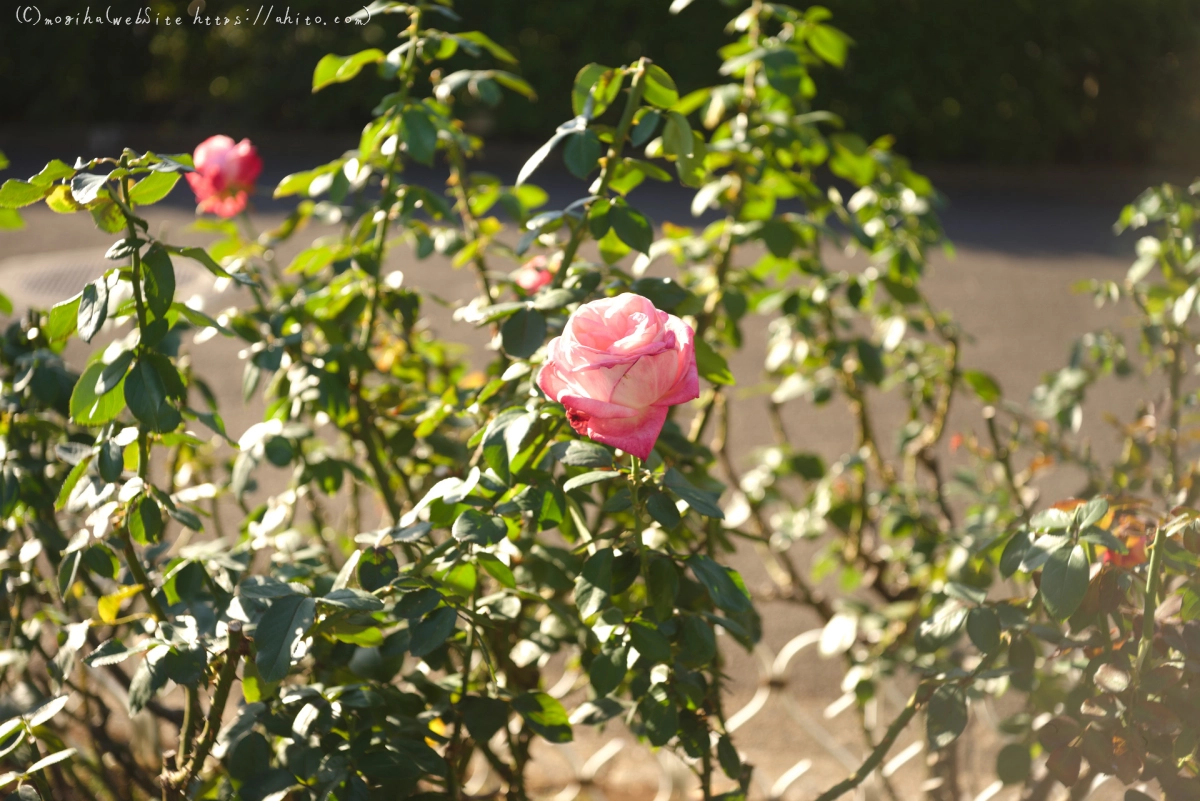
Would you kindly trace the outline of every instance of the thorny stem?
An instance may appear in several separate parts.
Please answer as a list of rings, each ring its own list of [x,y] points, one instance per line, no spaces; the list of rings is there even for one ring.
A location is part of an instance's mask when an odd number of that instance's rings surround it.
[[[185,696],[184,717],[179,736],[179,746],[176,761],[177,766],[181,768],[186,764],[187,758],[193,747],[196,730],[200,720],[201,712],[196,688],[189,685],[184,687]]]
[[[1147,572],[1147,584],[1145,595],[1141,634],[1137,659],[1138,674],[1142,674],[1146,671],[1153,648],[1153,642],[1155,630],[1155,617],[1158,601],[1157,597],[1161,580],[1163,553],[1165,549],[1165,535],[1163,526],[1159,526],[1156,530],[1151,549],[1151,554]]]
[[[1169,420],[1167,431],[1169,473],[1167,478],[1168,488],[1171,493],[1177,494],[1181,485],[1180,444],[1180,421],[1182,401],[1181,384],[1185,369],[1183,358],[1184,340],[1181,331],[1174,331],[1171,335],[1170,351],[1171,357],[1168,392]]]
[[[230,621],[228,628],[228,643],[225,655],[226,660],[219,674],[215,691],[200,740],[185,769],[165,777],[168,784],[184,794],[193,780],[198,776],[214,744],[221,725],[223,713],[234,681],[244,642],[240,621]]]
[[[799,595],[798,600],[813,609],[826,622],[833,618],[835,612],[830,602],[814,588],[810,584],[786,553],[782,553],[769,545],[771,528],[766,519],[761,503],[754,499],[747,497],[747,501],[756,532],[762,541],[761,548],[765,553],[786,575],[791,590]],[[722,403],[721,428],[718,434],[719,442],[715,450],[731,486],[740,487],[741,483],[740,475],[735,466],[727,446],[728,406]]]
[[[849,777],[818,796],[814,801],[834,801],[859,786],[883,761],[899,736],[911,721],[918,711],[928,703],[938,685],[931,683],[922,686],[912,695],[904,708],[889,726],[879,743],[854,773]],[[997,649],[986,657],[965,677],[943,684],[955,684],[959,686],[967,686],[989,667],[1002,649]]]
[[[865,705],[860,703],[855,705],[857,709],[862,735],[867,747],[868,751],[874,751],[877,745],[874,741],[872,729],[868,722]],[[884,774],[882,770],[877,770],[876,778],[891,801],[900,801],[897,793],[891,782]]]
[[[1012,466],[1010,449],[1001,440],[995,419],[997,410],[990,406],[983,410],[984,417],[996,460],[1000,462],[1006,485],[1015,502],[1020,506],[1022,519],[1028,516],[1029,511],[1024,502]]]
[[[457,143],[452,143],[448,148],[451,170],[451,181],[460,217],[470,242],[477,241],[480,237],[480,226],[470,207],[467,191],[467,171],[463,154]],[[475,268],[481,292],[490,304],[494,299],[492,289],[487,273],[487,266],[483,253],[476,248],[471,262]]]
[[[166,619],[165,611],[153,594],[154,588],[137,554],[127,525],[122,525],[117,530],[129,568],[137,583],[142,586],[142,593],[154,618],[160,621]],[[142,291],[142,266],[140,249],[134,248],[132,254],[132,284],[139,331],[144,333],[148,326],[147,314]],[[138,464],[137,475],[143,482],[147,481],[149,470],[149,433],[140,425],[138,431]],[[131,206],[129,200],[131,179],[127,177],[120,182],[126,208]],[[133,220],[127,215],[127,234],[130,239],[137,239],[137,234]],[[139,357],[144,346],[139,342],[137,348]]]
[[[475,613],[477,592],[472,591],[469,603],[469,621],[466,646],[463,656],[460,696],[455,711],[455,727],[447,752],[450,761],[447,778],[447,788],[451,798],[456,800],[462,797],[462,789],[458,772],[458,761],[461,757],[458,751],[464,739],[464,710],[469,687],[469,682],[475,642]],[[471,547],[468,543],[466,553],[470,554]]]
[[[633,70],[633,78],[623,113],[614,135],[613,142],[605,158],[595,197],[604,197],[614,175],[615,167],[620,161],[622,151],[632,123],[633,116],[640,105],[644,92],[644,77],[649,60],[641,58]],[[592,203],[588,203],[584,208],[581,218],[571,229],[571,236],[565,249],[563,257],[550,285],[553,289],[561,287],[571,264],[588,230],[587,215]]]

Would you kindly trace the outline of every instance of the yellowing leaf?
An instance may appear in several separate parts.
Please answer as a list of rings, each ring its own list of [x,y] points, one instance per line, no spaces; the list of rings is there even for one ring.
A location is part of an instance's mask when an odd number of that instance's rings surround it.
[[[100,618],[104,623],[112,624],[118,619],[122,603],[138,594],[143,590],[143,585],[137,584],[122,587],[117,592],[104,596],[99,600],[97,610]]]

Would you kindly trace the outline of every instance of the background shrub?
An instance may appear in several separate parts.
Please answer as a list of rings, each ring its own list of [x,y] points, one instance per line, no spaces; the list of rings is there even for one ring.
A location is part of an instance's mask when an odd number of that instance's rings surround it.
[[[1200,125],[1200,10],[1189,0],[1067,0],[1051,3],[1017,0],[965,4],[949,0],[831,0],[826,4],[855,39],[844,71],[822,79],[818,105],[842,116],[850,128],[870,137],[894,133],[902,150],[919,159],[976,162],[1172,161],[1187,163]],[[221,125],[229,129],[346,130],[371,110],[381,84],[366,80],[333,98],[308,96],[307,65],[326,52],[350,52],[363,42],[385,48],[395,34],[380,20],[366,29],[304,26],[144,28],[118,32],[103,28],[36,32],[7,23],[0,68],[7,77],[0,93],[7,125],[52,126],[128,121],[165,126]],[[684,91],[712,84],[728,11],[724,3],[702,0],[692,5],[687,23],[673,24],[665,0],[528,0],[468,0],[458,5],[465,27],[487,31],[519,58],[541,102],[515,101],[487,114],[467,114],[484,131],[498,137],[534,137],[562,118],[576,63],[621,63],[644,55],[670,65]],[[296,0],[288,5],[294,15],[340,13],[327,0]],[[21,68],[41,58],[52,44],[56,80],[44,82],[37,70]],[[47,15],[80,13],[75,0],[46,0],[39,5]],[[149,4],[156,14],[186,14],[187,2],[156,0]],[[206,14],[243,12],[245,8],[223,0],[209,0]]]

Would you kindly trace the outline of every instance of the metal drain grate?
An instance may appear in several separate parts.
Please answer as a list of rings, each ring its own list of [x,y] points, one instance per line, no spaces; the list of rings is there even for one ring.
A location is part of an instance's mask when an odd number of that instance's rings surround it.
[[[80,292],[85,285],[121,262],[107,261],[101,252],[93,248],[24,255],[0,260],[0,289],[13,303],[15,312],[31,308],[46,309]],[[184,299],[195,294],[205,294],[211,291],[212,284],[207,272],[183,259],[174,260],[177,298]]]

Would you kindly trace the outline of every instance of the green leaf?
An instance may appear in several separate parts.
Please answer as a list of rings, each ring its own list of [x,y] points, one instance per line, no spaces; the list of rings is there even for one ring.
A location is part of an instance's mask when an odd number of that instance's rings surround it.
[[[388,585],[399,576],[399,566],[396,558],[389,548],[381,547],[379,548],[369,548],[361,552],[355,574],[361,587],[368,592],[374,592]]]
[[[564,151],[564,161],[570,172],[579,179],[585,179],[591,172],[597,168],[602,149],[600,140],[594,131],[588,129],[568,137]]]
[[[1002,552],[998,566],[1002,576],[1008,578],[1015,574],[1020,567],[1030,547],[1033,535],[1029,532],[1023,531],[1017,531],[1005,546]]]
[[[55,764],[62,762],[75,756],[77,752],[77,748],[69,748],[50,755],[41,759],[23,770],[25,775],[31,775]],[[19,801],[26,801],[22,797]]]
[[[736,575],[732,569],[722,566],[709,557],[702,555],[695,555],[687,558],[687,563],[695,576],[706,589],[716,606],[731,614],[737,614],[747,612],[753,609],[750,599],[731,575]]]
[[[81,338],[90,343],[105,321],[107,317],[109,291],[106,278],[102,277],[84,287],[78,306],[77,321],[77,329]]]
[[[147,305],[154,317],[160,319],[164,318],[174,299],[176,284],[176,277],[168,252],[156,243],[147,250],[142,260],[143,270],[143,289]],[[179,175],[167,173],[155,173],[156,175]]]
[[[670,643],[666,636],[660,632],[657,627],[643,620],[633,620],[629,627],[631,642],[640,655],[654,663],[668,663],[671,659],[671,652]]]
[[[675,82],[666,71],[656,64],[652,64],[647,68],[644,78],[644,96],[647,102],[664,109],[669,109],[679,102],[679,95]]]
[[[630,253],[630,249],[618,236],[615,231],[609,228],[604,236],[598,242],[599,248],[602,258],[606,264],[613,265]],[[606,225],[609,218],[605,215],[604,220]]]
[[[98,175],[87,173],[77,173],[70,182],[72,198],[81,205],[87,205],[98,199],[101,190],[105,187],[109,175]]]
[[[963,379],[972,389],[980,400],[988,404],[993,404],[999,401],[1002,395],[1000,386],[993,377],[986,373],[976,370],[965,370],[962,374]]]
[[[454,523],[452,529],[452,535],[459,542],[483,545],[493,545],[500,542],[507,534],[507,528],[504,519],[500,517],[489,516],[475,509],[468,509],[462,513]]]
[[[996,771],[998,779],[1006,785],[1023,784],[1029,777],[1032,767],[1032,759],[1028,745],[1017,743],[1010,743],[1002,748],[997,756]]]
[[[718,519],[724,519],[724,515],[717,502],[719,497],[714,494],[700,489],[691,484],[685,476],[673,468],[669,468],[664,479],[664,485],[678,497],[686,501],[691,508],[698,513],[705,516]]]
[[[1089,580],[1089,565],[1087,556],[1082,546],[1077,544],[1068,548],[1061,548],[1051,553],[1043,569],[1040,587],[1040,593],[1048,613],[1057,620],[1066,620],[1079,608],[1087,592]]]
[[[32,177],[29,182],[30,183],[40,187],[46,187],[50,186],[56,182],[74,175],[76,170],[65,163],[58,159],[52,159],[37,175]]]
[[[626,675],[629,650],[628,645],[617,637],[612,637],[602,645],[600,653],[595,656],[588,668],[589,680],[597,696],[602,697],[609,695],[618,687]]]
[[[679,576],[675,563],[666,557],[653,557],[649,565],[649,578],[647,582],[647,590],[656,615],[661,620],[666,620],[672,617],[679,588]]]
[[[152,660],[152,656],[147,656],[139,665],[132,678],[129,689],[128,701],[129,711],[135,714],[145,708],[148,703],[167,683],[169,679],[165,664],[165,658],[160,656]]]
[[[135,503],[130,511],[127,521],[130,533],[137,542],[144,545],[156,543],[160,540],[164,525],[161,508],[155,499],[151,496],[143,495]]]
[[[652,687],[651,692],[638,704],[638,711],[643,723],[648,740],[654,747],[662,747],[675,736],[679,728],[679,714],[676,706],[667,694],[664,686],[660,684]]]
[[[86,472],[93,458],[89,455],[75,464],[61,487],[55,503],[55,511],[61,511],[66,505],[75,487]],[[19,491],[19,487],[16,482],[13,475],[13,492]],[[3,477],[8,480],[11,474],[6,470]]]
[[[955,601],[950,601],[939,606],[928,619],[921,622],[917,632],[917,644],[924,652],[931,652],[950,644],[958,637],[968,616],[968,608]]]
[[[578,116],[558,126],[554,135],[541,146],[523,165],[518,175],[516,186],[521,187],[558,143],[568,136],[586,130],[587,122],[582,116]],[[561,218],[561,212],[557,215]],[[534,221],[530,221],[531,226]],[[521,252],[520,247],[517,252]]]
[[[527,692],[513,699],[513,709],[519,713],[531,729],[549,741],[555,743],[564,743],[572,741],[573,734],[565,708],[558,701],[548,694],[540,692]]]
[[[20,213],[14,209],[8,209],[0,208],[0,230],[20,230],[24,228],[25,223]]]
[[[115,389],[123,380],[134,357],[133,351],[123,351],[111,362],[105,366],[95,384],[94,391],[97,397],[105,394]]]
[[[49,186],[41,186],[15,179],[9,179],[0,186],[0,209],[15,209],[30,205],[43,199],[49,190]]]
[[[495,69],[492,73],[492,77],[496,82],[509,89],[518,93],[532,101],[537,99],[536,93],[532,86],[525,80],[518,76],[508,72]]]
[[[124,381],[124,393],[125,401],[133,415],[151,431],[162,433],[173,431],[182,423],[182,416],[168,401],[168,388],[150,360],[140,358]]]
[[[317,599],[318,602],[345,609],[364,612],[373,612],[382,610],[384,606],[383,601],[366,591],[350,588],[340,588],[332,591],[322,598]]]
[[[973,644],[984,654],[988,654],[999,648],[1001,644],[1001,626],[998,614],[992,609],[988,607],[978,607],[970,610],[968,614],[966,624],[968,634]]]
[[[97,396],[95,389],[106,366],[100,362],[93,362],[84,372],[76,383],[70,399],[70,414],[73,421],[81,425],[98,426],[109,422],[117,417],[126,405],[122,388],[124,382],[118,383],[110,392]]]
[[[860,186],[868,184],[876,177],[877,166],[862,138],[854,134],[843,133],[834,135],[829,138],[834,146],[834,154],[829,163],[830,170],[836,175]]]
[[[256,653],[255,664],[263,680],[270,682],[282,681],[290,672],[294,651],[313,625],[315,614],[315,602],[314,598],[298,595],[289,595],[275,599],[261,618],[254,634],[254,640]]]
[[[578,72],[572,89],[572,107],[574,114],[578,116],[583,114],[592,88],[610,68],[596,63],[589,63]],[[596,102],[592,117],[600,116],[604,109],[600,102]]]
[[[568,492],[576,489],[616,477],[619,473],[612,471],[593,471],[568,479],[563,486],[563,490]]]
[[[609,213],[609,222],[621,241],[633,249],[643,253],[648,253],[654,239],[654,232],[648,220],[641,213],[622,202],[612,206]]]
[[[102,198],[89,206],[89,211],[97,228],[107,233],[114,234],[121,232],[126,228],[126,217],[117,204],[106,198]]]
[[[540,312],[527,308],[523,308],[512,315],[501,325],[501,339],[504,350],[512,357],[522,359],[531,357],[542,345],[546,331],[546,320]]]
[[[651,517],[665,530],[669,531],[675,529],[681,522],[682,518],[674,502],[664,493],[653,489],[648,495],[646,502],[647,510]]]
[[[43,332],[51,342],[57,342],[67,338],[77,330],[78,309],[82,298],[82,293],[72,298],[54,305],[48,314],[46,324],[43,328]]]
[[[717,649],[714,629],[703,619],[694,615],[688,615],[684,617],[682,636],[677,637],[677,642],[683,644],[679,659],[686,665],[692,667],[700,667],[709,664],[716,655]]]
[[[454,35],[457,39],[472,43],[481,47],[499,61],[510,64],[516,64],[517,60],[508,50],[498,44],[484,33],[479,31],[470,31]]]
[[[1090,500],[1081,507],[1077,507],[1076,514],[1078,518],[1078,525],[1081,530],[1097,525],[1105,516],[1109,509],[1108,501],[1102,497],[1097,497]]]
[[[713,384],[731,386],[735,384],[734,376],[730,370],[726,359],[704,340],[698,339],[694,342],[697,367],[700,376]]]
[[[169,194],[179,179],[181,174],[176,171],[156,171],[151,173],[132,187],[130,191],[130,201],[136,205],[150,205],[161,200]]]
[[[635,147],[639,147],[649,141],[657,130],[658,126],[662,119],[662,115],[657,111],[651,109],[644,112],[630,134],[630,141]]]
[[[288,265],[286,272],[290,274],[298,273],[307,276],[312,276],[336,260],[339,251],[330,246],[321,246],[306,249],[297,254]]]
[[[610,547],[599,550],[586,561],[580,573],[575,580],[575,603],[582,619],[587,620],[608,605],[612,586],[614,552]]]
[[[380,49],[371,48],[349,56],[340,56],[333,54],[327,54],[319,61],[314,71],[312,89],[314,93],[331,84],[345,82],[350,80],[357,76],[362,69],[369,64],[378,63],[385,59],[385,55]]]
[[[968,721],[968,710],[966,697],[964,691],[956,685],[942,685],[935,690],[931,697],[926,710],[927,720],[926,730],[927,740],[930,750],[938,750],[951,744],[961,735]]]
[[[606,448],[598,443],[582,440],[572,440],[564,444],[564,448],[559,448],[557,443],[555,447],[555,452],[560,463],[567,466],[612,468],[613,464],[612,453]]]
[[[828,63],[840,68],[844,65],[850,40],[844,33],[830,26],[818,24],[811,27],[808,34],[808,43],[815,54]]]
[[[409,648],[411,654],[415,657],[422,657],[428,655],[445,643],[455,633],[457,618],[457,614],[454,608],[447,606],[443,606],[432,611],[422,620],[412,627]]]
[[[508,704],[497,698],[474,696],[466,696],[462,702],[463,719],[472,738],[478,742],[486,743],[495,734],[508,723],[509,711]]]
[[[515,579],[511,569],[497,557],[489,553],[481,552],[476,555],[477,560],[484,570],[496,580],[500,585],[510,589],[516,589]]]
[[[432,165],[435,156],[438,132],[436,127],[424,110],[416,107],[409,107],[402,112],[403,132],[403,139],[412,158],[421,164]]]
[[[671,111],[667,113],[667,118],[663,133],[663,145],[665,153],[681,160],[691,157],[694,152],[694,141],[690,125],[683,115],[675,111]]]
[[[673,280],[666,277],[647,277],[638,279],[631,284],[630,290],[649,299],[656,307],[665,311],[671,311],[692,296],[688,291]]]

